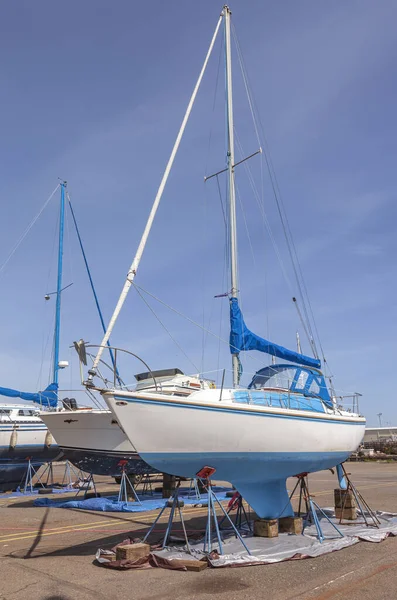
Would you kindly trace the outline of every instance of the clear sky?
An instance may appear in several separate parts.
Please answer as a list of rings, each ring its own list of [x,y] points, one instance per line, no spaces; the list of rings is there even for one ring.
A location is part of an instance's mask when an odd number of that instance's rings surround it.
[[[320,0],[237,0],[230,6],[258,112],[263,124],[325,352],[338,389],[363,393],[361,408],[372,425],[381,411],[384,424],[397,422],[394,384],[396,333],[396,102],[397,4],[392,0],[337,0],[331,3]],[[170,151],[222,6],[208,0],[195,3],[155,0],[151,2],[88,0],[67,2],[18,0],[0,3],[0,195],[0,265],[56,185],[58,176],[67,180],[106,320],[110,317],[140,237]],[[227,300],[212,298],[230,289],[224,278],[224,230],[216,181],[203,184],[203,176],[224,167],[223,63],[219,62],[221,37],[214,53],[163,198],[136,283],[223,338],[228,338]],[[58,200],[56,195],[0,275],[1,295],[0,328],[2,335],[0,385],[35,391],[48,382],[54,297],[46,303],[43,295],[55,289],[56,237]],[[304,352],[310,352],[291,300],[295,288],[267,175],[261,180],[261,160],[256,156],[250,166],[293,288],[287,287],[243,167],[237,175],[239,216],[240,290],[247,325],[257,333],[294,349],[296,329],[300,331]],[[149,303],[192,361],[187,360],[133,289],[114,332],[113,343],[137,353],[154,369],[178,366],[188,372],[231,367],[227,347],[148,297]],[[70,219],[65,238],[65,284],[74,283],[63,295],[62,358],[72,361],[72,366],[61,374],[61,387],[78,386],[78,366],[69,345],[79,338],[99,343],[101,332]],[[235,125],[246,155],[258,147],[236,59],[235,94]],[[245,377],[267,363],[266,355],[244,359]],[[126,380],[142,368],[135,362]],[[221,64],[216,96],[217,66]]]

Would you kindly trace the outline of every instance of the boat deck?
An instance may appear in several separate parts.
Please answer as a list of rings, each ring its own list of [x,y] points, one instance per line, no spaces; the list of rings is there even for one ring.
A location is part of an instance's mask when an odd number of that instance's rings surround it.
[[[360,543],[340,551],[313,559],[237,569],[208,569],[202,573],[168,571],[163,569],[122,572],[105,569],[92,565],[97,547],[110,548],[132,532],[138,537],[151,523],[154,517],[150,512],[140,515],[90,512],[52,508],[35,508],[31,497],[8,499],[0,496],[0,553],[1,597],[22,600],[29,596],[30,600],[43,600],[53,598],[65,600],[111,600],[124,597],[130,600],[208,600],[211,596],[220,600],[233,598],[252,600],[268,597],[274,600],[340,600],[347,597],[351,600],[366,598],[394,599],[397,585],[397,538],[390,538],[379,544]],[[348,469],[354,482],[370,505],[376,509],[397,512],[397,463],[348,463]],[[329,472],[321,472],[310,476],[310,488],[320,506],[332,506],[335,477]],[[206,509],[185,507],[186,526],[190,530],[202,528]],[[97,477],[99,492],[116,492],[117,486],[110,478]]]

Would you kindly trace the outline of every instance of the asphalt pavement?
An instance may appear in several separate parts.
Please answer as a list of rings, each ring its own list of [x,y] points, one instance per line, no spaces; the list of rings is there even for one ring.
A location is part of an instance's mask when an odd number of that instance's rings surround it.
[[[395,600],[397,596],[397,538],[390,538],[380,543],[361,542],[349,548],[313,559],[295,560],[275,564],[241,568],[207,569],[199,573],[172,571],[161,569],[114,571],[94,565],[94,558],[97,547],[110,548],[129,535],[138,537],[146,531],[157,513],[128,514],[124,513],[107,513],[44,507],[33,507],[31,498],[8,499],[0,495],[0,600],[119,600],[123,598],[130,600],[207,600],[212,597],[221,600],[253,600],[265,598],[269,600],[367,600]],[[354,482],[372,508],[397,512],[397,463],[348,463],[348,469]],[[320,507],[332,506],[336,478],[328,471],[310,475],[310,489]],[[203,525],[205,510],[186,506],[183,511],[188,530],[200,529]],[[117,485],[110,479],[100,478],[99,491],[116,493]]]

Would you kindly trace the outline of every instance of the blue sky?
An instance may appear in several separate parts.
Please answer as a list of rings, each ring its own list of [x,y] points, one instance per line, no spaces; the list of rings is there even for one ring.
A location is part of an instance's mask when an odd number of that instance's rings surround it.
[[[338,389],[364,393],[361,406],[370,424],[377,424],[376,414],[382,411],[384,423],[397,421],[393,386],[396,309],[396,201],[395,71],[397,6],[394,1],[272,1],[238,0],[230,6],[258,111],[265,131],[325,352]],[[71,1],[66,3],[18,1],[0,6],[0,165],[0,265],[61,177],[66,178],[105,315],[109,319],[135,250],[222,6],[206,0],[194,5],[183,2]],[[203,175],[224,167],[223,72],[214,101],[221,38],[217,45],[172,172],[136,282],[193,320],[203,323],[223,339],[227,337],[227,301],[212,297],[228,290],[229,284],[223,280],[224,232],[216,183],[203,184]],[[1,384],[33,391],[47,383],[50,355],[48,342],[55,301],[44,302],[44,293],[55,290],[55,239],[58,205],[55,197],[1,274],[0,328],[3,335],[0,366]],[[277,342],[294,347],[296,329],[300,330],[304,351],[309,351],[275,254],[264,228],[243,166],[237,180],[248,232],[239,206],[240,289],[247,326]],[[70,221],[65,236],[65,284],[74,283],[63,295],[62,356],[74,364],[62,374],[62,386],[78,386],[78,367],[69,346],[78,337],[97,343],[102,336]],[[113,334],[113,342],[141,355],[154,369],[177,365],[191,373],[195,370],[133,290]],[[198,329],[149,298],[151,305],[196,366],[207,371],[230,366],[227,346],[205,335]],[[241,77],[235,76],[235,127],[247,154],[258,149]],[[291,280],[292,276],[269,182],[264,176],[263,195],[267,215]],[[266,362],[266,357],[245,358],[246,377]],[[249,165],[261,192],[260,159],[254,158]]]

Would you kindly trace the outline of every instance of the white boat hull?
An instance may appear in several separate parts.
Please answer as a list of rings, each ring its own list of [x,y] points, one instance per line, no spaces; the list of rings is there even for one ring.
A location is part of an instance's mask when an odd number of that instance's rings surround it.
[[[9,490],[14,489],[21,484],[28,467],[28,459],[30,458],[33,465],[37,468],[43,464],[50,461],[61,458],[61,452],[55,440],[49,433],[47,427],[38,418],[37,421],[25,423],[21,422],[5,421],[0,422],[0,490]]]
[[[111,412],[107,410],[91,410],[80,409],[72,411],[49,412],[41,413],[42,419],[56,438],[65,458],[84,472],[100,475],[119,476],[123,466],[129,474],[136,474],[155,473],[155,469],[150,467],[142,460]]]
[[[159,471],[192,478],[204,466],[216,467],[216,478],[232,482],[261,518],[274,518],[291,512],[286,486],[286,479],[297,474],[322,470],[343,462],[358,446],[364,434],[365,419],[359,417],[339,416],[332,414],[247,406],[243,407],[229,401],[213,402],[214,398],[219,396],[219,389],[200,393],[200,402],[194,399],[195,394],[184,400],[165,399],[158,395],[149,396],[137,393],[103,392],[103,396],[142,458]]]

